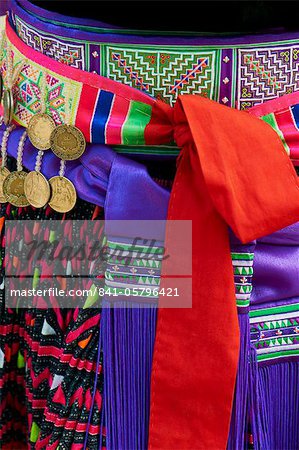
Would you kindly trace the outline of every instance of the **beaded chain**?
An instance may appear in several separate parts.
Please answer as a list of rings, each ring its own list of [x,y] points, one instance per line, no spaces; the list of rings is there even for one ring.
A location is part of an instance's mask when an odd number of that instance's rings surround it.
[[[3,136],[1,146],[1,155],[2,159],[1,166],[2,168],[6,167],[7,159],[7,145],[10,133],[15,129],[15,125],[10,125],[10,126],[6,128],[3,134]]]
[[[18,144],[17,157],[17,171],[19,172],[23,170],[22,160],[23,158],[24,145],[27,137],[27,131],[25,130],[22,135],[20,139]]]

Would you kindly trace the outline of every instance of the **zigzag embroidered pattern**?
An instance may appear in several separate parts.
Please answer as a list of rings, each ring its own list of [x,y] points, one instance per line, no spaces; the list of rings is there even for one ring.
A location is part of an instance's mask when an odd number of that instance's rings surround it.
[[[250,306],[250,300],[252,289],[253,265],[254,255],[253,253],[233,252],[231,254],[234,273],[234,278],[236,298],[238,308],[245,308]]]
[[[139,301],[143,298],[147,300],[152,299],[158,299],[158,294],[157,289],[160,284],[160,279],[163,251],[163,247],[156,247],[130,245],[126,245],[118,241],[107,240],[107,257],[108,255],[107,268],[105,274],[105,288],[107,293],[116,293],[119,301],[123,295],[126,300],[129,296],[137,297]],[[121,258],[119,255],[121,251]]]
[[[75,44],[68,42],[64,42],[53,36],[37,32],[32,28],[28,26],[17,16],[13,16],[17,32],[22,41],[36,50],[58,61],[72,66],[82,70],[86,70],[85,62],[86,46],[85,44]]]
[[[216,64],[219,64],[219,51],[193,51],[167,49],[163,50],[153,48],[149,50],[131,47],[128,48],[107,46],[106,51],[107,58],[106,63],[106,71],[105,75],[112,79],[125,83],[131,86],[147,92],[156,97],[173,104],[178,95],[186,93],[190,94],[195,93],[203,95],[209,98],[214,98],[218,95],[216,91],[215,68]]]
[[[257,357],[258,362],[278,360],[285,358],[293,358],[299,356],[299,302],[276,307],[272,307],[250,310],[251,341],[256,349]]]
[[[297,44],[294,46],[286,46],[265,48],[243,49],[238,49],[238,59],[239,63],[238,76],[238,103],[237,105],[239,109],[245,109],[268,100],[282,95],[291,93],[298,90],[298,69],[299,61],[298,56],[299,48]]]

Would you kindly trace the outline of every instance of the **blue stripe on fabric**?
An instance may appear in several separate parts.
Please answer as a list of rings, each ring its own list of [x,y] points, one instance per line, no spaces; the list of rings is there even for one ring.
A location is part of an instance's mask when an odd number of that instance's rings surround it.
[[[100,91],[100,92],[95,110],[92,125],[91,132],[92,138],[92,142],[104,144],[105,142],[105,127],[110,114],[112,104],[114,96],[111,92],[104,91]]]
[[[299,104],[292,106],[291,109],[292,114],[294,118],[294,120],[296,124],[297,128],[299,128]]]

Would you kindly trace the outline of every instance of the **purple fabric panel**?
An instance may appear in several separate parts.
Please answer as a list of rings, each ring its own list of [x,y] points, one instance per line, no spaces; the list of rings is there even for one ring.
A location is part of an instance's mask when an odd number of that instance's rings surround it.
[[[145,237],[162,241],[164,240],[164,223],[162,222],[153,227],[145,221],[164,221],[167,217],[167,211],[170,193],[154,182],[149,175],[145,167],[137,162],[129,160],[120,155],[116,155],[113,166],[110,173],[108,189],[105,205],[105,217],[109,222],[106,230],[108,235],[130,237],[139,236],[142,231]],[[124,229],[119,230],[119,224],[111,222],[114,220],[120,220],[127,221]],[[143,221],[141,228],[136,230],[134,224],[130,225],[130,221],[138,221]]]
[[[155,35],[139,36],[138,33],[134,34],[119,34],[108,32],[104,33],[98,32],[96,27],[101,28],[109,27],[109,29],[114,27],[100,22],[92,21],[92,25],[96,28],[91,32],[75,29],[75,25],[89,25],[91,21],[73,18],[70,20],[69,16],[58,15],[55,13],[47,11],[37,7],[33,7],[25,0],[12,0],[12,5],[11,9],[28,23],[34,26],[38,29],[59,36],[63,36],[81,40],[100,42],[112,42],[141,44],[182,45],[192,46],[195,45],[200,46],[227,45],[228,47],[232,45],[266,42],[273,42],[288,39],[299,39],[299,32],[288,33],[279,31],[265,34],[239,35],[235,37],[225,35],[214,37],[211,35],[197,37],[195,32],[188,36],[180,36],[176,35],[164,36]],[[49,20],[55,20],[63,22],[66,24],[73,24],[73,28],[66,26],[53,25]],[[33,15],[38,14],[46,20],[41,20]],[[30,13],[26,12],[26,8]]]
[[[299,296],[299,222],[293,225],[277,232],[258,241],[255,252],[254,265],[253,290],[251,298],[251,304],[261,304],[267,302],[273,302],[277,305],[276,301]]]
[[[106,146],[94,144],[89,144],[84,154],[79,160],[67,162],[65,176],[73,182],[76,188],[78,196],[82,199],[100,206],[104,205],[108,183],[108,179],[111,166],[115,157],[115,153],[110,148]],[[60,160],[50,151],[45,151],[43,158],[41,171],[48,179],[59,174]],[[24,147],[23,160],[24,167],[30,170],[34,170],[37,153],[37,149],[33,146],[27,137]],[[8,142],[8,155],[16,158],[19,140],[25,129],[19,127],[10,134]],[[1,143],[5,126],[0,127],[0,141]]]
[[[0,3],[0,16],[5,15],[7,11],[11,8],[11,0],[1,0]]]
[[[234,99],[232,95],[233,75],[233,68],[232,64],[233,58],[233,49],[224,49],[221,53],[221,73],[220,84],[219,101],[224,101],[221,99],[227,98],[228,102],[226,104],[229,106],[234,106]]]

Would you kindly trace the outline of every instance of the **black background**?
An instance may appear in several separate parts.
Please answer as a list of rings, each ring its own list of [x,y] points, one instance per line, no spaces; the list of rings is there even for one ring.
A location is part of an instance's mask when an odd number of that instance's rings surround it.
[[[71,16],[91,18],[128,28],[144,29],[209,32],[217,33],[222,32],[256,32],[271,28],[284,28],[288,30],[299,30],[299,1],[163,1],[128,1],[74,0],[70,1],[60,0],[45,1],[41,0],[31,0],[31,2],[43,8]]]

